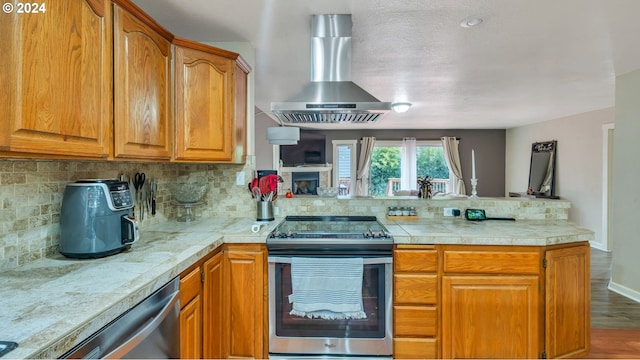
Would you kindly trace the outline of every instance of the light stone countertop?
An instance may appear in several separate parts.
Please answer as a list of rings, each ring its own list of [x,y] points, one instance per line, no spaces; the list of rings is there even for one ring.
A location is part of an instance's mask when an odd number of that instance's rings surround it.
[[[381,220],[393,236],[395,244],[446,244],[479,245],[507,245],[530,246],[547,246],[559,244],[595,240],[593,231],[579,227],[569,222],[561,220],[537,220],[515,221],[491,220],[474,222],[463,219],[441,220],[385,220]]]
[[[104,258],[83,260],[69,259],[59,255],[11,270],[0,273],[0,340],[17,342],[19,346],[1,359],[46,358],[58,357],[136,304],[216,248],[224,242],[264,243],[267,235],[277,222],[270,222],[257,233],[251,233],[251,225],[256,222],[252,219],[228,218],[211,218],[189,223],[169,222],[141,230],[141,239],[128,251]]]
[[[264,243],[268,234],[282,219],[264,223],[258,233],[252,233],[250,229],[255,220],[247,218],[208,218],[189,223],[169,222],[141,230],[141,239],[128,251],[101,259],[83,260],[70,259],[58,255],[15,269],[0,273],[0,340],[17,342],[19,346],[1,359],[48,358],[58,357],[146,297],[223,243]],[[477,223],[459,219],[451,220],[437,220],[431,219],[396,221],[381,219],[398,244],[460,244],[533,245],[540,246],[588,240],[593,240],[593,232],[573,225],[565,221],[486,221]]]

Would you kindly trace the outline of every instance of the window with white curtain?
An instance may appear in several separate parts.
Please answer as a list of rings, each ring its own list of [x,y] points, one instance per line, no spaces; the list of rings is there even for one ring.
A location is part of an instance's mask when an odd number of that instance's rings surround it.
[[[414,139],[415,148],[410,139],[386,141],[380,140],[376,141],[371,159],[370,176],[370,195],[375,196],[414,195],[417,188],[417,177],[432,177],[432,193],[449,193],[450,176],[443,152],[441,140],[427,141]]]

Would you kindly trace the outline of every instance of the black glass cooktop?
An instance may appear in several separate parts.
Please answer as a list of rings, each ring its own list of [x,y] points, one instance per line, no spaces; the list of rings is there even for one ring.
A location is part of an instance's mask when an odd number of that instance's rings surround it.
[[[278,238],[281,239],[346,239],[392,238],[386,228],[373,216],[287,216],[269,235],[270,239]]]

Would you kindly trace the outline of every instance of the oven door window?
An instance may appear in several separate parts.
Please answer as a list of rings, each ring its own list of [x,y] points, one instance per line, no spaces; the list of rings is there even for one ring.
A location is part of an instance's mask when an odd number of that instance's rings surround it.
[[[318,318],[311,319],[304,317],[293,316],[289,314],[293,307],[288,301],[288,295],[292,294],[291,277],[291,264],[275,263],[275,311],[276,335],[280,337],[365,338],[385,338],[385,264],[364,264],[362,297],[364,310],[366,314],[366,319],[327,320]]]

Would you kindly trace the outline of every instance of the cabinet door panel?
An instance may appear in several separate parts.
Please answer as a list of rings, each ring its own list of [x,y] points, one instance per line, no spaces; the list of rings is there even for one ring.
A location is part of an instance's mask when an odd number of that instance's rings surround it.
[[[443,276],[442,321],[442,354],[444,358],[538,358],[541,353],[538,348],[540,312],[539,306],[538,277],[534,276]]]
[[[582,246],[551,250],[546,253],[547,264],[546,275],[546,322],[545,336],[547,354],[549,358],[567,357],[583,357],[590,351],[590,278],[589,272],[590,266],[590,247],[586,244]]]
[[[259,358],[263,357],[264,285],[264,272],[263,253],[259,251],[233,250],[224,250],[224,256],[225,292],[224,305],[225,309],[224,358],[233,357],[248,357]]]
[[[176,160],[231,160],[233,139],[232,134],[234,126],[233,117],[233,97],[232,60],[197,50],[176,46],[175,50],[176,62]]]
[[[247,121],[248,75],[250,69],[240,58],[236,60],[235,81],[235,113],[234,117],[235,121],[235,141],[233,153],[233,162],[245,164],[247,153]]]
[[[114,6],[115,35],[114,39],[115,59],[114,63],[115,95],[114,99],[115,117],[115,156],[130,158],[170,159],[172,139],[170,92],[171,81],[170,62],[171,49],[170,42],[122,8]]]
[[[7,87],[0,99],[0,150],[31,153],[102,158],[109,156],[111,147],[112,115],[111,97],[112,89],[112,25],[110,1],[97,1],[69,0],[47,3],[47,14],[3,14],[0,24],[0,51],[2,58],[0,65],[0,83]]]
[[[197,359],[202,358],[202,310],[201,312],[202,302],[200,297],[198,294],[192,301],[183,306],[182,310],[180,312],[180,357],[183,359]]]
[[[219,359],[223,357],[222,353],[223,343],[223,289],[225,288],[223,282],[223,253],[219,252],[203,264],[204,277],[203,296],[206,301],[203,305],[203,337],[205,340],[203,346],[203,355],[205,359]]]

